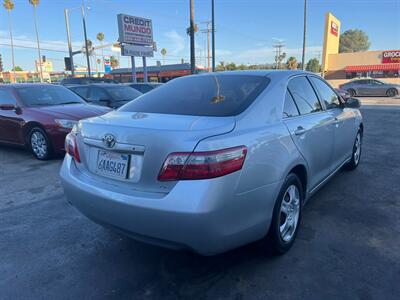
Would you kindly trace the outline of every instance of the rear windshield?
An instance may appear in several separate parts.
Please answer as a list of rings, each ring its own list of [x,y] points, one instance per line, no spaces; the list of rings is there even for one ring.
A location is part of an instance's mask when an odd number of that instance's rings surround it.
[[[26,106],[50,106],[54,105],[79,104],[85,103],[80,97],[73,92],[66,88],[62,86],[56,86],[50,85],[46,86],[43,85],[39,86],[27,86],[15,88],[22,101]]]
[[[110,95],[114,101],[124,101],[136,99],[138,97],[142,95],[142,93],[130,87],[126,86],[117,85],[114,87],[106,87],[104,88]]]
[[[119,109],[119,111],[153,113],[205,116],[234,116],[244,111],[266,87],[269,83],[269,79],[261,76],[245,75],[201,75],[199,76],[189,76],[175,79],[149,93],[145,94],[136,100],[129,103]]]

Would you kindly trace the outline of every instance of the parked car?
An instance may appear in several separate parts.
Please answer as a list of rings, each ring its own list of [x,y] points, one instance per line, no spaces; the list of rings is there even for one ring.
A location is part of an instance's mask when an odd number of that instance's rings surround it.
[[[62,153],[64,150],[64,143],[66,135],[70,132],[72,128],[79,120],[90,117],[103,115],[111,109],[88,104],[75,94],[66,88],[61,86],[46,84],[11,84],[0,86],[0,143],[27,147],[37,159],[44,160],[49,158],[54,154]]]
[[[112,79],[107,78],[89,77],[69,77],[61,80],[60,84],[65,86],[78,85],[85,85],[93,83],[107,83],[118,84],[120,83]]]
[[[135,89],[144,94],[150,91],[163,85],[162,83],[129,83],[125,85],[127,85]]]
[[[374,79],[361,79],[357,80],[354,80],[339,86],[339,88],[348,91],[351,97],[358,96],[383,96],[394,97],[399,94],[400,89],[400,85],[394,84],[386,83],[382,81]]]
[[[333,89],[322,79],[311,73],[300,71],[237,71],[239,72],[212,73],[178,78],[124,106],[120,109],[104,116],[81,121],[77,129],[67,136],[67,153],[60,172],[67,199],[84,214],[95,221],[138,240],[173,248],[188,248],[204,255],[213,255],[264,238],[277,253],[284,253],[292,246],[298,231],[304,204],[331,176],[344,166],[350,169],[356,168],[360,161],[363,126],[359,100],[352,98],[343,103]]]
[[[133,100],[142,95],[143,94],[136,90],[124,85],[104,84],[92,84],[90,85],[86,85],[70,86],[69,88],[80,96],[85,100],[90,103],[98,105],[107,106],[114,109],[119,107]]]

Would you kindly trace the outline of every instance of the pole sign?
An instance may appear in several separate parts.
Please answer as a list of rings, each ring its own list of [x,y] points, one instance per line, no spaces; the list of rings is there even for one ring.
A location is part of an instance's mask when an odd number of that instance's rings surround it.
[[[392,50],[388,51],[383,51],[382,56],[382,63],[400,63],[400,50]]]
[[[117,15],[119,34],[119,39],[120,43],[135,44],[140,45],[144,45],[153,46],[153,37],[152,20],[144,18],[138,17],[122,14]]]
[[[146,57],[152,57],[154,56],[153,49],[152,47],[148,47],[139,45],[137,45],[126,44],[121,46],[121,55],[123,56],[127,56]]]
[[[110,57],[104,57],[104,70],[106,74],[109,74],[111,71],[111,64]]]

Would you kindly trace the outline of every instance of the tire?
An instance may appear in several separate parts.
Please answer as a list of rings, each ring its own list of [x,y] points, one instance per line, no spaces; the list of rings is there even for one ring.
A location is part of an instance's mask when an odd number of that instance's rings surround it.
[[[353,147],[352,157],[350,161],[345,165],[345,168],[349,170],[353,170],[357,168],[360,162],[362,150],[362,137],[363,137],[361,128],[359,129],[357,133],[355,141]]]
[[[396,89],[390,88],[392,89],[390,89],[386,92],[386,96],[389,97],[395,97],[398,93]]]
[[[283,184],[275,204],[271,225],[267,237],[267,244],[271,247],[273,252],[278,255],[286,253],[292,246],[296,238],[300,224],[302,212],[302,205],[304,201],[304,195],[301,182],[298,176],[291,172],[286,178]],[[288,211],[289,215],[283,211]],[[285,234],[286,227],[288,229]],[[291,196],[295,195],[295,197]]]
[[[356,91],[354,89],[350,89],[346,91],[350,94],[351,98],[352,97],[356,96]]]
[[[29,149],[35,158],[39,160],[47,160],[51,157],[52,151],[50,142],[48,137],[45,131],[39,127],[35,127],[30,130],[30,131],[28,135],[28,139],[27,140]]]

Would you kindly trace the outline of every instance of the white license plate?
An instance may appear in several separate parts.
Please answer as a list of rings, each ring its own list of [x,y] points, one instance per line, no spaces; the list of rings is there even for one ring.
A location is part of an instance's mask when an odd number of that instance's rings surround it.
[[[120,179],[127,179],[129,165],[130,155],[126,154],[115,153],[103,150],[98,150],[97,162],[96,165],[95,172],[100,175],[113,178]]]

